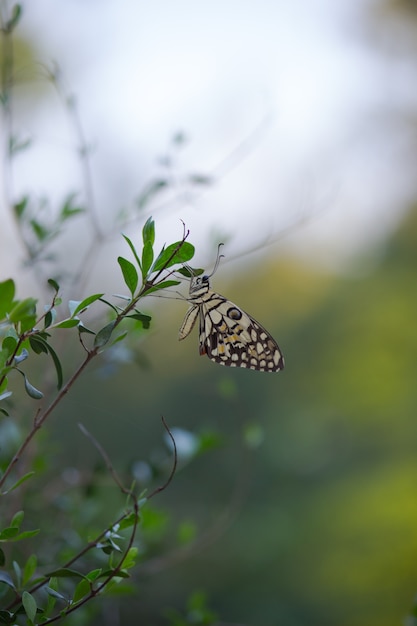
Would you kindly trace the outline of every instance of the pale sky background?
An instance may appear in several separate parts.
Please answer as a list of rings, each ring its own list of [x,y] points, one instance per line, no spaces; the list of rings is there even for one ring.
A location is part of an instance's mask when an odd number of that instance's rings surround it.
[[[96,203],[104,229],[116,234],[100,263],[127,251],[112,221],[118,210],[132,205],[148,180],[165,170],[157,163],[175,133],[182,130],[189,140],[178,152],[177,178],[181,173],[224,174],[213,184],[163,210],[157,208],[166,198],[162,195],[148,211],[155,214],[160,242],[181,237],[180,217],[191,231],[191,240],[201,246],[200,261],[212,263],[211,243],[227,234],[232,237],[225,252],[231,259],[270,238],[277,240],[270,252],[292,251],[338,268],[354,252],[381,238],[400,219],[406,204],[416,194],[415,139],[399,115],[414,115],[417,105],[417,54],[412,48],[412,22],[374,22],[370,8],[379,4],[376,0],[292,0],[223,1],[158,0],[151,3],[140,0],[40,0],[25,3],[20,31],[33,42],[41,64],[59,63],[64,86],[77,97],[80,117],[88,142],[94,146],[92,166]],[[15,160],[14,189],[16,196],[28,190],[59,202],[67,192],[82,189],[80,167],[74,153],[75,138],[56,93],[42,81],[40,65],[35,103],[28,100],[24,86],[17,89],[16,130],[33,138],[33,147]],[[16,234],[10,219],[0,234],[0,279],[8,276],[14,268],[9,252],[16,249]],[[73,224],[73,233],[88,245],[88,228]],[[286,228],[304,216],[310,220],[286,233]],[[127,230],[130,236],[139,238],[138,227]]]

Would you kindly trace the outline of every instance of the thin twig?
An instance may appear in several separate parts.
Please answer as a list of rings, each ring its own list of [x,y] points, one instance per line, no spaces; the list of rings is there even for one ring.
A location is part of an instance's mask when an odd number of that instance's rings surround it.
[[[172,481],[174,477],[176,471],[177,465],[177,449],[175,440],[173,435],[166,422],[164,417],[161,416],[162,423],[172,442],[174,455],[173,464],[169,477],[163,485],[158,487],[153,491],[151,493],[147,498],[149,500],[166,489]]]
[[[71,388],[74,383],[90,362],[98,353],[98,349],[94,349],[88,352],[84,360],[76,370],[51,403],[45,410],[39,414],[39,410],[34,419],[32,429],[27,436],[13,457],[0,480],[0,487],[2,487],[12,470],[19,461],[23,453],[37,432],[42,426],[46,420],[56,407],[62,400]]]

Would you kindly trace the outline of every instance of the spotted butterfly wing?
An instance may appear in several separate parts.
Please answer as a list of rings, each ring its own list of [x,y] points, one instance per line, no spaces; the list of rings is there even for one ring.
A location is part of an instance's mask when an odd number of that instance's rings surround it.
[[[233,303],[210,289],[208,276],[191,278],[189,300],[191,305],[186,315],[179,333],[180,341],[188,336],[195,324],[198,316],[200,320],[200,354],[207,354],[211,360],[220,364],[233,367],[241,367],[261,371],[275,372],[284,368],[284,360],[277,343],[267,331],[254,319]]]

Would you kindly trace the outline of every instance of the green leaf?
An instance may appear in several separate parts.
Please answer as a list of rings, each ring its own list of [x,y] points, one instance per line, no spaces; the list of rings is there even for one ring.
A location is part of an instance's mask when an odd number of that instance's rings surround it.
[[[136,269],[134,265],[129,261],[123,257],[119,256],[117,259],[121,269],[125,283],[133,296],[138,284],[138,274]]]
[[[126,317],[131,318],[137,320],[141,322],[144,329],[149,329],[151,320],[151,316],[144,314],[139,311],[135,309],[135,312],[132,314],[130,314]]]
[[[7,32],[11,32],[17,25],[22,13],[22,8],[20,4],[15,4],[13,7],[11,16],[10,20],[6,23],[6,30]]]
[[[77,585],[74,592],[73,598],[73,602],[75,603],[79,601],[90,593],[92,589],[91,584],[87,579],[82,579]]]
[[[48,229],[44,226],[37,220],[33,218],[29,222],[31,226],[33,231],[39,242],[44,242],[52,233],[52,231]]]
[[[33,335],[29,337],[29,343],[33,351],[37,354],[45,353],[46,354],[48,353],[48,349],[45,345],[46,342],[42,340],[39,336],[35,335]]]
[[[6,491],[2,492],[2,495],[5,495],[18,487],[24,482],[34,475],[36,471],[30,471],[21,477],[8,489]]]
[[[54,589],[50,586],[46,586],[45,589],[48,595],[54,598],[65,601],[66,602],[67,600],[65,596]]]
[[[33,622],[35,621],[37,610],[37,606],[35,598],[28,592],[24,591],[22,595],[22,603],[26,613],[27,617]]]
[[[113,345],[121,341],[127,336],[128,332],[126,331],[124,331],[118,336],[114,339],[111,345]]]
[[[68,568],[59,568],[57,569],[52,571],[47,574],[48,577],[67,578],[74,578],[72,577],[80,578],[84,579],[85,577],[81,572]]]
[[[18,512],[14,515],[10,524],[11,527],[14,527],[19,529],[24,518],[24,512],[23,510]]]
[[[115,326],[116,321],[114,320],[108,324],[99,331],[96,335],[94,342],[94,346],[100,348],[107,344],[110,339],[112,333]]]
[[[46,312],[44,319],[44,327],[45,329],[50,327],[54,322],[56,318],[56,313],[55,309],[51,309]]]
[[[84,299],[78,303],[74,301],[70,301],[69,304],[70,309],[72,318],[78,314],[85,311],[92,303],[100,299],[105,293],[101,293],[99,294],[94,294]],[[72,307],[75,305],[75,308]]]
[[[7,572],[1,571],[0,572],[0,582],[5,584],[13,589],[15,589],[15,585],[12,578],[11,577]]]
[[[102,572],[102,568],[99,568],[92,570],[86,574],[86,578],[91,582],[93,582],[99,578],[101,576]]]
[[[179,273],[188,278],[189,278],[203,274],[204,274],[204,269],[200,268],[191,268],[192,272],[188,269],[184,267],[177,269],[176,272]]]
[[[145,295],[149,295],[153,292],[175,286],[180,284],[180,281],[172,280],[166,280],[168,281],[163,281],[160,283],[158,283],[147,290],[146,289]]]
[[[78,326],[80,323],[80,319],[68,318],[64,320],[55,325],[55,328],[70,328]]]
[[[170,245],[162,250],[155,262],[152,268],[152,272],[156,272],[172,266],[172,265],[184,263],[190,260],[194,255],[195,249],[193,245],[185,241],[181,241]]]
[[[37,557],[34,553],[28,557],[28,558],[24,566],[23,571],[23,585],[26,585],[30,580],[33,576],[36,570],[37,564]]]
[[[36,300],[32,298],[28,298],[17,302],[12,309],[9,314],[9,319],[11,323],[22,322],[28,318],[33,319],[33,326],[35,322],[36,318]],[[31,326],[27,327],[31,329]]]
[[[60,288],[59,285],[54,279],[50,278],[47,282],[56,292],[58,292]]]
[[[21,219],[25,211],[28,204],[29,199],[28,196],[24,196],[19,202],[15,204],[13,208],[15,213],[15,216],[19,222],[20,218]]]
[[[144,226],[142,232],[143,242],[144,246],[147,242],[150,242],[152,247],[153,246],[155,239],[155,223],[152,218],[153,217],[149,217]]]
[[[24,382],[26,393],[32,398],[38,400],[42,398],[44,394],[39,390],[32,385],[25,374],[21,372],[24,378]],[[21,370],[16,370],[19,371]]]
[[[142,272],[143,280],[146,280],[146,278],[153,262],[154,257],[154,253],[152,244],[150,241],[146,241],[143,247],[142,254]]]
[[[138,255],[135,247],[132,242],[126,235],[122,234],[125,240],[128,244],[137,262],[140,269],[142,269],[141,266],[141,262]]]
[[[19,529],[14,527],[9,527],[4,529],[0,533],[0,541],[18,541],[32,537],[37,535],[41,531],[38,529],[29,531],[25,531],[19,534]]]
[[[126,516],[123,520],[121,520],[119,527],[119,531],[130,527],[134,525],[138,519],[135,513],[133,511],[127,515]]]
[[[11,356],[14,352],[16,348],[17,342],[15,338],[11,336],[6,336],[8,337],[5,337],[2,343],[2,349],[7,355],[7,357]]]
[[[7,527],[0,531],[0,541],[9,541],[14,539],[19,533],[19,529],[15,527]]]
[[[66,221],[65,220],[81,213],[85,212],[84,208],[78,206],[74,206],[74,201],[77,195],[76,193],[72,193],[67,196],[65,201],[62,207],[60,215],[62,221]]]
[[[38,354],[42,352],[49,353],[53,361],[55,368],[57,376],[57,388],[60,389],[62,385],[63,379],[63,373],[61,363],[56,353],[52,347],[47,342],[43,335],[39,334],[33,335],[28,339],[33,350]]]
[[[123,560],[121,565],[123,569],[129,569],[135,566],[136,564],[137,557],[138,553],[138,548],[136,547],[131,547]]]
[[[15,285],[13,279],[9,279],[0,283],[0,320],[4,318],[6,314],[10,311],[11,307],[15,294]]]

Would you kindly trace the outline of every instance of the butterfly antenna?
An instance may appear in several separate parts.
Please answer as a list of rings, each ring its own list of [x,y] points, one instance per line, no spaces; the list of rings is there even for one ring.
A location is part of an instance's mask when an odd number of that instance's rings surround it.
[[[221,259],[226,255],[220,254],[221,247],[225,244],[222,243],[219,243],[218,248],[216,261],[214,267],[212,271],[208,276],[208,278],[209,278],[214,275],[217,270]]]
[[[193,271],[192,267],[187,264],[183,264],[183,267],[189,272],[191,277],[194,277],[195,275],[194,271]]]

